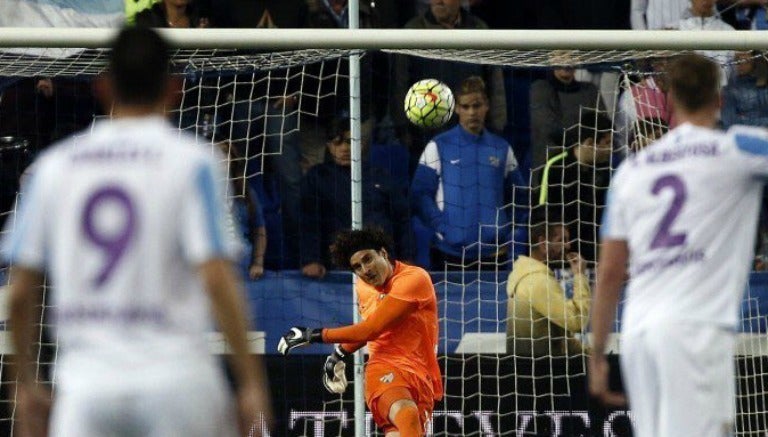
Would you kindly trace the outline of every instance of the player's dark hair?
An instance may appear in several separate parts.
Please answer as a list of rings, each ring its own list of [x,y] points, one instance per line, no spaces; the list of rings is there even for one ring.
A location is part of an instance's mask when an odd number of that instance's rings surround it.
[[[719,101],[721,73],[719,66],[711,60],[701,55],[693,53],[687,53],[673,58],[667,72],[667,77],[670,91],[675,102],[688,112],[694,112],[715,104]]]
[[[338,268],[351,269],[350,260],[351,256],[361,250],[379,250],[383,248],[391,254],[392,241],[388,234],[378,227],[367,227],[361,230],[344,230],[337,233],[334,243],[331,245],[330,252],[333,262]]]
[[[160,35],[152,28],[138,26],[136,27],[126,27],[121,30],[112,44],[112,49],[109,56],[109,71],[114,90],[114,98],[118,103],[133,105],[150,105],[158,102],[163,98],[169,78],[169,62],[170,58],[168,45]]]
[[[541,205],[533,208],[530,216],[529,239],[529,244],[533,247],[538,244],[540,238],[547,240],[553,236],[556,229],[565,226],[558,212],[555,210],[558,208],[546,205]]]
[[[598,111],[592,110],[586,110],[581,113],[579,125],[568,128],[565,136],[566,146],[573,146],[584,143],[587,139],[592,138],[596,145],[602,137],[606,135],[612,135],[613,129],[613,125],[610,119]]]
[[[326,127],[326,137],[327,141],[332,141],[342,137],[344,133],[350,131],[350,113],[345,109],[337,112],[329,122]]]

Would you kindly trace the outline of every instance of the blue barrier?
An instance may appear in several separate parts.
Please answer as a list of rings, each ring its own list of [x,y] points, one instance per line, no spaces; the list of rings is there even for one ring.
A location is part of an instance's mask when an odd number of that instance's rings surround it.
[[[345,272],[331,272],[322,280],[312,280],[305,278],[297,271],[268,272],[263,279],[247,282],[247,290],[258,329],[266,332],[266,351],[271,354],[275,349],[280,335],[293,325],[313,327],[333,327],[352,323],[352,274]],[[480,272],[432,272],[439,302],[441,338],[439,346],[441,354],[453,352],[464,334],[476,332],[506,332],[506,273]],[[751,273],[750,286],[742,305],[742,331],[747,332],[766,332],[766,317],[768,313],[768,273]],[[330,351],[330,346],[320,345],[298,350],[303,353],[325,353]]]

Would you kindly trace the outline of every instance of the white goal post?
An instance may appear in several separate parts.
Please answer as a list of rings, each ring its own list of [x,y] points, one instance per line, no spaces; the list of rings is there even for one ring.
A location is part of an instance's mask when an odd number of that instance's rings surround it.
[[[459,29],[450,31],[410,29],[161,29],[175,48],[222,49],[253,48],[274,50],[303,49],[424,49],[523,50],[762,50],[768,49],[768,35],[762,32],[739,31],[597,30],[467,30]],[[105,47],[117,30],[98,28],[48,28],[43,32],[38,28],[9,28],[0,28],[0,47],[37,47],[92,48]]]

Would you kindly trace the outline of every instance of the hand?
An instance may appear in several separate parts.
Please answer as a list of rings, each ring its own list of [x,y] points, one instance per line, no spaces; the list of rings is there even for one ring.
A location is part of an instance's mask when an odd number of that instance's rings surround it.
[[[327,357],[324,365],[323,384],[327,391],[331,393],[340,394],[344,393],[348,384],[345,373],[346,364],[344,360],[348,354],[338,345],[336,345],[334,352]]]
[[[264,274],[264,267],[261,265],[256,264],[252,264],[249,268],[249,275],[250,279],[255,280],[261,278]]]
[[[566,255],[567,262],[568,261],[572,271],[575,274],[585,274],[586,268],[586,262],[581,255],[575,252],[571,252]]]
[[[296,96],[287,96],[285,97],[279,97],[275,99],[272,105],[273,109],[281,109],[286,108],[284,109],[290,110],[294,108],[297,104],[298,100]]]
[[[266,390],[254,387],[239,389],[237,396],[237,402],[240,430],[240,435],[258,437],[262,436],[262,424],[268,429],[272,426],[273,420],[270,403]]]
[[[326,272],[325,268],[322,264],[317,262],[313,262],[303,266],[301,271],[304,276],[311,278],[317,279],[321,279],[325,276]]]
[[[590,394],[599,399],[604,405],[612,407],[620,407],[626,405],[626,399],[623,393],[609,390],[609,366],[604,354],[594,354],[590,357],[589,366],[589,388]]]
[[[322,329],[310,329],[303,327],[293,327],[281,337],[278,344],[278,352],[283,355],[287,355],[293,348],[305,346],[311,343],[317,343],[322,342]]]
[[[36,84],[36,88],[37,92],[41,93],[44,97],[49,98],[54,94],[54,84],[50,78],[47,78],[38,80]]]
[[[17,414],[19,429],[19,435],[33,437],[38,436],[43,437],[48,435],[48,425],[52,399],[50,390],[39,385],[29,386],[24,386],[20,385],[18,389],[17,402]]]

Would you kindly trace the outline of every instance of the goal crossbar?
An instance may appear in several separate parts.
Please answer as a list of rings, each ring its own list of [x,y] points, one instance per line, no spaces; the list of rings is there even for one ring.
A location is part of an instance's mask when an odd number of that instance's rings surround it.
[[[591,50],[768,50],[768,33],[739,31],[654,31],[614,30],[453,30],[449,31],[417,29],[162,29],[161,31],[175,48],[256,49],[282,50],[287,49],[374,49],[463,49],[556,50],[560,49]],[[117,29],[95,28],[40,28],[9,28],[0,28],[0,47],[16,47],[99,48],[107,46]]]

